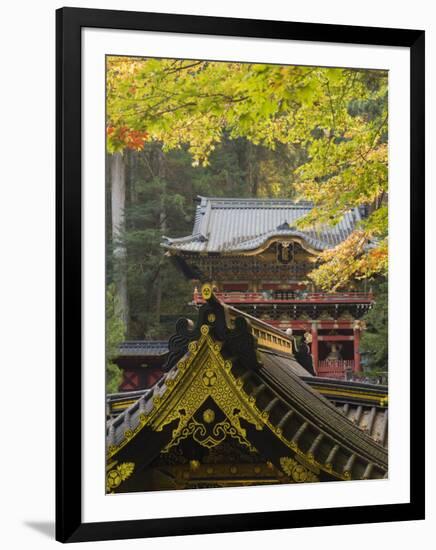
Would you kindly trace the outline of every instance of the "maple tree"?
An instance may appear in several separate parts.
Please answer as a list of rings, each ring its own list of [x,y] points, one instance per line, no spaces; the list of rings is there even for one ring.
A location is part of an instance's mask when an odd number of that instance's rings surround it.
[[[225,137],[232,140],[244,138],[253,144],[275,150],[282,144],[301,152],[300,164],[289,177],[299,198],[313,201],[314,209],[299,223],[307,225],[335,224],[348,210],[365,205],[369,214],[351,236],[335,249],[321,254],[322,265],[310,274],[316,285],[323,289],[332,290],[345,286],[348,280],[387,274],[387,191],[387,135],[388,113],[387,90],[387,72],[337,68],[309,67],[165,59],[130,58],[113,56],[108,58],[107,75],[107,144],[109,153],[118,153],[128,149],[141,150],[146,143],[160,143],[165,151],[187,148],[194,165],[208,166],[212,153]],[[283,195],[289,196],[285,181],[281,183]]]

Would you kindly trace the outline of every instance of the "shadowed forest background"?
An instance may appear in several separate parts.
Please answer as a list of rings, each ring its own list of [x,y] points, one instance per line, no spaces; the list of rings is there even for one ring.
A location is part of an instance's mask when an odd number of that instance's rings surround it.
[[[253,144],[242,138],[231,140],[225,138],[212,154],[207,167],[193,167],[191,155],[184,149],[163,153],[160,144],[146,144],[141,152],[125,151],[126,182],[125,230],[122,235],[122,242],[126,249],[126,267],[129,304],[129,338],[165,338],[172,334],[175,322],[180,315],[193,313],[187,304],[192,298],[192,286],[164,255],[164,251],[160,246],[163,235],[174,237],[188,235],[192,230],[195,207],[194,199],[199,195],[208,196],[243,197],[293,197],[295,193],[292,184],[292,167],[298,166],[305,152],[282,144],[275,152]],[[117,267],[113,254],[108,252],[108,281],[116,281]],[[108,191],[107,236],[111,236],[110,219],[110,192]],[[108,247],[113,248],[113,241],[109,238]]]
[[[192,297],[192,286],[164,255],[161,236],[179,237],[191,234],[196,196],[255,197],[274,197],[310,200],[315,207],[303,224],[336,223],[345,212],[356,206],[366,206],[370,215],[353,234],[333,251],[322,254],[323,265],[310,276],[317,287],[327,291],[341,290],[351,280],[367,280],[376,292],[376,306],[368,315],[367,328],[361,347],[369,351],[370,367],[387,369],[387,207],[388,77],[385,71],[263,65],[182,60],[108,57],[107,68],[106,234],[107,238],[107,345],[109,362],[122,339],[166,339],[172,334],[177,317],[194,315],[188,303]]]

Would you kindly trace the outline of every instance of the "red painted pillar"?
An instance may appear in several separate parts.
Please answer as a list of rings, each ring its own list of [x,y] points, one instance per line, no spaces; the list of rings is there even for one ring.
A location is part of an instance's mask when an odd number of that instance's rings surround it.
[[[316,375],[318,372],[318,356],[319,358],[318,349],[318,330],[317,325],[316,323],[312,323],[311,329],[311,333],[312,339],[311,347],[313,366]]]
[[[360,343],[360,325],[356,323],[353,328],[354,336],[354,367],[353,371],[356,372],[361,372],[360,355],[359,349]]]

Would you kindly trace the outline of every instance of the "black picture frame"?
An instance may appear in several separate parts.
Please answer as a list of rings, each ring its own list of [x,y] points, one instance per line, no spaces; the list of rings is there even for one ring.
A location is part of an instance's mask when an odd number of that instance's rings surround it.
[[[57,145],[56,155],[57,199],[57,391],[56,422],[56,540],[70,542],[228,532],[346,524],[385,522],[424,519],[424,344],[423,279],[424,237],[424,31],[413,30],[270,21],[71,8],[61,8],[56,13],[56,75]],[[411,127],[410,144],[411,166],[410,180],[411,198],[411,304],[410,410],[411,414],[410,499],[408,503],[322,509],[322,514],[318,509],[223,515],[86,523],[82,523],[81,414],[80,399],[82,382],[80,372],[82,349],[82,275],[81,102],[81,29],[86,27],[245,37],[406,47],[410,49],[411,69],[410,85]]]

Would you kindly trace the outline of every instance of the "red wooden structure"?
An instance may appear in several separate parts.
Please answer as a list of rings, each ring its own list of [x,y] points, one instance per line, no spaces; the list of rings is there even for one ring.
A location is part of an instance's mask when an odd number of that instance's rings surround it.
[[[323,377],[323,371],[345,378],[345,365],[357,372],[361,370],[359,353],[360,333],[366,327],[362,319],[372,306],[373,297],[364,284],[355,281],[342,291],[333,293],[319,292],[309,275],[318,264],[318,256],[323,251],[333,249],[347,238],[361,220],[362,212],[359,208],[351,209],[335,226],[303,227],[297,222],[312,211],[311,203],[295,202],[289,199],[198,197],[195,219],[191,235],[175,238],[164,237],[162,245],[174,263],[195,286],[192,304],[199,308],[204,302],[198,289],[204,281],[213,285],[215,296],[221,301],[284,332],[292,330],[294,337],[305,340],[310,346],[314,370]],[[326,368],[323,362],[336,360],[339,365]]]
[[[355,307],[368,308],[373,302],[373,295],[369,292],[344,292],[332,293],[273,290],[252,292],[248,291],[233,290],[231,291],[216,291],[216,296],[223,302],[245,310],[249,306],[255,315],[263,314],[269,316],[262,318],[269,324],[284,331],[290,328],[298,332],[310,333],[311,340],[310,345],[314,369],[318,376],[346,380],[348,372],[361,372],[359,348],[362,325],[357,319],[299,319],[281,318],[277,313],[285,307],[294,308],[300,306],[316,308],[331,307],[345,307],[349,304]],[[347,346],[349,358],[333,360],[326,355],[326,351],[333,342],[338,346],[343,347],[348,341],[352,347]],[[195,288],[193,296],[193,305],[200,306],[204,301],[200,292]]]
[[[318,362],[317,372],[318,376],[323,377],[336,379],[343,380],[347,379],[347,374],[353,372],[354,368],[354,360],[325,360]]]
[[[281,298],[275,297],[274,294],[270,295],[267,291],[261,292],[241,292],[235,291],[219,292],[214,293],[222,302],[230,304],[272,304],[276,303],[285,304],[299,304],[302,302],[313,304],[338,303],[348,303],[353,304],[357,303],[364,304],[369,304],[373,301],[373,297],[372,293],[363,292],[319,293],[306,292],[296,293],[287,292],[286,294],[293,297]],[[196,305],[204,303],[201,293],[195,288],[193,296],[193,300]]]

